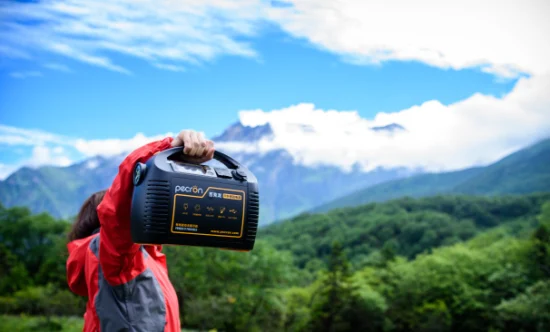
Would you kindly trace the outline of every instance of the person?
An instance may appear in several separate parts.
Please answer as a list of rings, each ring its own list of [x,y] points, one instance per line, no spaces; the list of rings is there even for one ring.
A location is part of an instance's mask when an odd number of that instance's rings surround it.
[[[212,141],[205,139],[204,134],[191,130],[183,130],[175,138],[169,137],[149,143],[130,153],[119,166],[118,173],[109,188],[95,193],[84,202],[68,235],[67,283],[71,291],[79,295],[88,297],[84,319],[83,331],[145,331],[152,332],[157,331],[180,332],[179,304],[176,293],[169,279],[166,258],[162,251],[162,246],[152,245],[139,245],[131,242],[130,223],[131,200],[133,191],[132,174],[134,165],[138,162],[144,163],[157,152],[173,147],[183,147],[183,152],[189,162],[199,164],[211,160],[214,154],[214,145]]]

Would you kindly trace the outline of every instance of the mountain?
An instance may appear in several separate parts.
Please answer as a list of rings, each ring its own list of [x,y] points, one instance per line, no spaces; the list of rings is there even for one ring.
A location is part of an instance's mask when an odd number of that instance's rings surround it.
[[[376,127],[372,127],[371,130],[376,131],[384,131],[389,132],[402,131],[406,129],[400,125],[395,123],[391,123],[391,124],[383,126]]]
[[[77,214],[80,204],[92,193],[108,187],[114,178],[119,164],[123,160],[123,155],[111,158],[95,157],[67,167],[58,167],[48,166],[35,169],[27,167],[23,167],[11,175],[5,180],[0,183],[0,201],[5,207],[18,206],[27,206],[33,213],[47,212],[57,217],[69,217]]]
[[[278,149],[262,152],[239,148],[226,152],[223,147],[236,143],[246,146],[272,139],[274,134],[271,125],[245,126],[238,122],[228,127],[221,135],[213,138],[221,152],[225,152],[248,167],[258,177],[260,189],[260,223],[264,225],[274,221],[287,218],[362,188],[410,175],[412,171],[405,168],[384,169],[380,168],[367,173],[361,171],[357,168],[351,172],[346,172],[335,166],[325,166],[307,167],[295,162],[294,158],[285,149]],[[93,192],[106,188],[111,184],[116,174],[118,166],[124,157],[124,154],[112,158],[95,157],[68,167],[21,168],[0,183],[0,202],[7,207],[19,205],[29,207],[33,213],[48,212],[56,217],[65,218],[73,216],[77,213],[81,203]],[[405,129],[395,123],[382,127],[375,127],[370,130],[389,132],[393,134]],[[303,125],[295,130],[307,131],[311,129]],[[214,161],[207,164],[222,165]]]
[[[396,179],[377,185],[361,189],[326,204],[322,204],[311,210],[315,212],[324,212],[337,208],[349,206],[355,206],[372,202],[379,202],[401,197],[421,197],[442,194],[498,195],[505,194],[524,194],[538,192],[550,192],[550,139],[546,139],[514,153],[488,166],[471,168],[453,172],[422,174],[400,179]]]
[[[373,185],[404,176],[409,173],[404,169],[385,170],[381,169],[366,173],[356,172],[346,173],[335,167],[327,166],[312,168],[294,164],[292,157],[285,150],[275,150],[260,156],[243,153],[231,154],[235,159],[240,160],[255,174],[259,182],[260,196],[260,218],[262,225],[278,220],[287,218],[309,209],[321,203],[328,202],[340,196],[369,185]]]
[[[273,132],[271,126],[267,124],[254,127],[244,126],[239,122],[236,122],[229,127],[220,135],[212,139],[216,142],[253,142],[263,138],[269,139],[273,136]]]
[[[356,169],[351,172],[345,172],[335,166],[323,166],[309,167],[298,164],[286,150],[280,149],[272,150],[264,153],[250,152],[244,149],[229,153],[234,158],[240,161],[252,171],[258,179],[260,192],[260,221],[263,226],[274,221],[288,218],[308,210],[316,205],[331,201],[338,197],[367,186],[374,185],[390,180],[410,175],[412,171],[405,168],[384,169],[380,168],[370,172],[362,172]],[[213,138],[216,143],[244,142],[251,145],[261,140],[269,140],[274,134],[270,124],[249,127],[237,122],[225,130],[220,136]],[[396,124],[392,124],[385,127],[371,128],[373,130],[384,130],[391,132],[404,128]],[[297,130],[310,131],[307,125],[302,125]]]

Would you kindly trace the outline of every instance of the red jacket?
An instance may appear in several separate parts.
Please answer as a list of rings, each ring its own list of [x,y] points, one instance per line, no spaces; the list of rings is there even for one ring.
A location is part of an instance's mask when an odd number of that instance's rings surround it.
[[[68,244],[69,256],[67,263],[67,278],[70,289],[76,294],[88,297],[85,317],[84,331],[145,331],[150,332],[159,331],[181,331],[177,296],[169,279],[165,255],[161,252],[162,246],[137,245],[131,241],[130,226],[130,215],[132,192],[132,174],[134,165],[139,161],[144,162],[156,153],[171,147],[171,137],[148,144],[132,152],[121,164],[117,175],[97,209],[101,225],[99,232],[86,238],[73,241]]]

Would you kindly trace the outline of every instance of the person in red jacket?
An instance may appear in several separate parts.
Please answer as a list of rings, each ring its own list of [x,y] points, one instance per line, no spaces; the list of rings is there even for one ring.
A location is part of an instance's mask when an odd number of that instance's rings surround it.
[[[191,130],[184,130],[174,138],[170,137],[144,145],[129,154],[119,166],[119,171],[112,184],[107,190],[98,192],[89,197],[83,204],[68,236],[70,241],[67,245],[69,256],[66,264],[68,285],[71,291],[79,295],[88,297],[84,320],[83,331],[149,331],[181,331],[178,300],[174,289],[169,279],[165,256],[162,252],[162,246],[140,245],[132,243],[130,229],[130,213],[133,188],[132,175],[134,165],[138,162],[144,163],[155,154],[171,147],[184,146],[183,151],[189,161],[195,163],[202,163],[212,159],[214,152],[214,142],[205,139],[203,135]]]

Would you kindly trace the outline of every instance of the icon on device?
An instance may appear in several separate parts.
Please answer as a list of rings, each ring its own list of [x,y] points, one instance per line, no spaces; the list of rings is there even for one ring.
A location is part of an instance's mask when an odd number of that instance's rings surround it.
[[[224,213],[226,208],[225,207],[221,207],[220,209],[220,213],[224,214],[222,213]]]
[[[200,204],[196,204],[195,206],[195,210],[198,211],[200,210]]]
[[[184,203],[184,210],[187,210],[188,208],[188,203]]]
[[[235,209],[231,209],[230,211],[229,209],[229,212],[235,214],[237,211]]]

